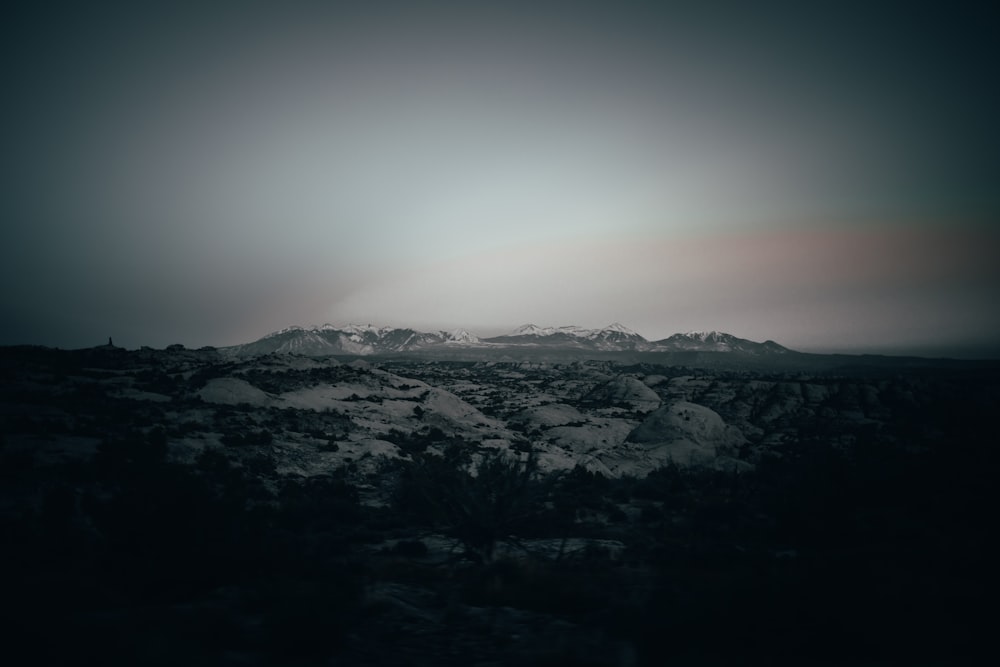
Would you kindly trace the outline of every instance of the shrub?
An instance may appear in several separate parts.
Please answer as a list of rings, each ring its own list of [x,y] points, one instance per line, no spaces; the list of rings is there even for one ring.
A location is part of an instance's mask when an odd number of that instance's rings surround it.
[[[393,547],[391,552],[395,555],[411,558],[417,558],[427,556],[428,549],[425,543],[419,540],[399,540]]]
[[[532,454],[523,460],[506,452],[496,451],[486,454],[476,466],[471,465],[467,448],[453,443],[442,457],[430,455],[419,456],[404,473],[397,494],[397,506],[444,530],[461,543],[467,556],[479,562],[493,562],[497,542],[509,539],[516,530],[541,509],[541,490],[537,474],[537,462]]]

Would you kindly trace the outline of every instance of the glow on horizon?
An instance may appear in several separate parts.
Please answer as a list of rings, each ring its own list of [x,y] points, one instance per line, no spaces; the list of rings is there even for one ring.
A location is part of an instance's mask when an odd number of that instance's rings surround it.
[[[525,322],[556,325],[571,324],[597,328],[617,320],[652,340],[685,330],[720,330],[756,340],[772,339],[793,348],[843,350],[889,343],[905,347],[927,346],[942,338],[949,343],[964,343],[963,333],[969,329],[987,331],[1000,325],[1000,315],[990,304],[1000,302],[1000,268],[993,263],[1000,239],[991,233],[957,235],[936,230],[891,229],[813,232],[797,230],[749,235],[705,235],[676,239],[624,241],[604,239],[514,247],[388,273],[334,303],[325,315],[330,322],[369,321],[434,329],[463,328],[497,334]]]
[[[5,192],[0,244],[0,342],[84,346],[109,336],[137,344],[236,344],[291,324],[352,319],[430,328],[507,329],[527,321],[598,326],[617,320],[652,338],[688,329],[716,329],[790,345],[943,344],[1000,337],[996,289],[1000,250],[996,236],[999,104],[972,73],[990,74],[967,32],[984,28],[963,14],[936,17],[930,26],[917,14],[868,12],[863,26],[849,9],[831,8],[820,25],[811,12],[753,6],[719,16],[706,9],[629,5],[558,10],[540,2],[528,7],[391,3],[377,10],[370,6],[134,10],[93,7],[10,15],[9,99],[3,110]],[[914,39],[929,27],[941,40]]]

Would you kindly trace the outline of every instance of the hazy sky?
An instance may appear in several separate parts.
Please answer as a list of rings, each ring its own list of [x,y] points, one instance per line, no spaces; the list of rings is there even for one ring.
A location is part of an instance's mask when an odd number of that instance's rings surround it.
[[[1000,351],[1000,85],[1000,23],[973,4],[755,3],[431,2],[245,3],[47,3],[6,14],[0,28],[4,88],[0,257],[0,342],[82,347],[104,342],[109,335],[126,347],[239,344],[288,325],[356,322],[498,333],[521,324],[601,326],[619,320],[651,339],[693,329],[716,329],[807,350]]]

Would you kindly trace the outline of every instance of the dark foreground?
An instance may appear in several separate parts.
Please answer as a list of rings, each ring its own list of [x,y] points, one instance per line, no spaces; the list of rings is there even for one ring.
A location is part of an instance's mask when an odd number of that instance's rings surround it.
[[[920,399],[888,405],[878,428],[860,428],[828,438],[807,420],[795,427],[800,436],[755,451],[752,469],[730,470],[667,465],[643,477],[608,478],[581,468],[547,473],[536,468],[529,439],[510,450],[487,451],[442,430],[396,435],[403,456],[379,460],[373,469],[347,465],[311,477],[283,472],[271,431],[235,429],[227,410],[192,399],[185,382],[198,382],[199,360],[131,363],[119,355],[81,357],[47,352],[6,350],[3,359],[3,439],[0,443],[0,527],[4,664],[199,665],[939,665],[964,663],[993,635],[986,585],[995,553],[997,449],[993,440],[997,382],[985,374],[919,375]],[[223,433],[218,445],[180,453],[195,424],[176,421],[168,409],[116,394],[107,374],[135,379],[152,369],[164,372],[142,377]]]

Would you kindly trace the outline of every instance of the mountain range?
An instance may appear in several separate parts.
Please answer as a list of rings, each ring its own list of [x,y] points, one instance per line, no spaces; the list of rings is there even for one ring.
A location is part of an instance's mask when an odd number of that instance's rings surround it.
[[[504,335],[481,338],[463,329],[451,331],[422,332],[409,328],[382,327],[352,324],[340,327],[329,324],[311,327],[292,326],[269,334],[253,342],[224,349],[228,354],[241,357],[275,353],[282,353],[318,356],[342,354],[363,356],[446,349],[535,349],[616,352],[731,352],[755,356],[784,354],[791,351],[771,340],[759,343],[717,331],[678,333],[660,340],[651,341],[621,324],[615,323],[600,329],[591,329],[575,326],[547,327],[525,324]]]

